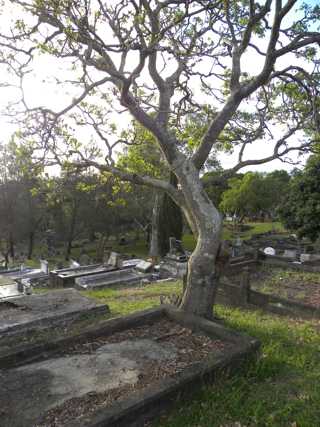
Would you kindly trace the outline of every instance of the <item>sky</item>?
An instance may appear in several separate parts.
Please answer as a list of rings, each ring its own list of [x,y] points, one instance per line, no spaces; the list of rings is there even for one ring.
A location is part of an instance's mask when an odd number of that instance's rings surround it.
[[[49,55],[44,54],[38,57],[33,71],[31,71],[24,84],[25,96],[30,107],[41,106],[45,105],[57,111],[65,107],[69,99],[77,94],[69,87],[69,94],[64,87],[56,84],[55,77],[68,78],[68,73],[64,64]],[[257,74],[263,65],[262,58],[250,52],[243,56],[242,63],[242,69],[251,71],[254,70]],[[13,101],[17,97],[18,93],[17,89],[10,87],[11,88],[0,87],[0,111],[6,111],[7,102]],[[242,170],[271,171],[275,169],[282,169],[291,170],[293,166],[278,160],[271,162],[256,167],[252,166]],[[270,152],[269,146],[261,141],[248,149],[247,158],[259,158],[267,156]],[[1,136],[0,141],[4,142],[8,141],[11,135],[16,129],[15,125],[11,125],[5,115],[0,115]],[[227,168],[231,167],[236,163],[237,151],[232,155],[223,154],[218,157],[223,167]],[[279,67],[284,67],[290,64],[292,59],[289,55],[279,63]],[[4,13],[0,19],[0,25],[8,25],[9,21]],[[120,118],[126,128],[131,118],[125,119],[123,114]],[[309,0],[308,3],[313,4],[317,4],[317,0]],[[2,72],[2,81],[6,80],[6,74]],[[114,120],[119,122],[118,116],[114,116]],[[282,130],[279,128],[279,136]],[[297,160],[294,155],[293,160]],[[16,18],[15,14],[12,19]],[[3,19],[7,20],[4,23]]]

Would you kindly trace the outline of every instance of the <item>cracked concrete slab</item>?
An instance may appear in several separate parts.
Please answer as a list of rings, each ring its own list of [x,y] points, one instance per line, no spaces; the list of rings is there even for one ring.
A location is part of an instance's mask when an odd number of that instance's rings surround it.
[[[54,358],[47,360],[0,372],[0,418],[2,427],[29,427],[40,426],[39,419],[46,411],[72,398],[79,397],[91,392],[102,392],[125,385],[137,383],[139,375],[143,372],[145,364],[149,361],[169,361],[176,357],[175,347],[170,343],[159,343],[149,339],[125,340],[118,343],[106,344],[99,348],[93,354],[78,354]]]

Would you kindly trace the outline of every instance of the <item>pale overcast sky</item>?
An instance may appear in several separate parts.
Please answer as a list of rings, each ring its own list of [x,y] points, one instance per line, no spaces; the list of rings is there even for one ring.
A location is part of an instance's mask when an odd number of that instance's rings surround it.
[[[33,67],[33,70],[29,75],[24,84],[25,94],[30,107],[41,106],[45,105],[57,111],[65,107],[68,102],[76,93],[72,88],[67,89],[55,83],[55,77],[63,77],[68,78],[68,73],[64,63],[48,55],[44,54],[39,57]],[[258,55],[249,52],[242,58],[242,69],[250,71],[250,74],[257,74],[261,68],[264,60]],[[260,158],[270,154],[270,148],[261,141],[259,144],[255,144],[249,148],[246,158]],[[0,99],[0,110],[5,110],[7,103],[16,99],[18,92],[13,88],[0,87],[1,94]],[[293,166],[277,160],[260,166],[247,168],[247,170],[270,171],[276,169],[285,169],[290,170]],[[8,123],[8,119],[3,115],[0,116],[1,136],[1,142],[6,142],[16,129]],[[220,159],[223,167],[228,168],[233,166],[236,162],[236,153],[233,155],[221,155]],[[288,56],[277,64],[277,68],[284,67],[290,64],[295,58]],[[0,18],[0,25],[7,26],[10,20],[6,14],[2,14]],[[0,83],[6,81],[6,75],[3,71]],[[317,4],[318,0],[309,0],[308,3],[313,4]],[[126,123],[123,114],[120,122]],[[16,16],[12,16],[11,19],[16,19]],[[282,130],[279,127],[279,136]]]

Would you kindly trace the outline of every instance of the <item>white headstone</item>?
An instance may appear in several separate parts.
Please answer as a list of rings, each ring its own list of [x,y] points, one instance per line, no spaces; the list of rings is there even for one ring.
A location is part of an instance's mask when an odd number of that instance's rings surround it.
[[[276,255],[276,252],[274,248],[270,247],[266,247],[263,251],[266,255],[272,255],[272,256]]]
[[[46,260],[40,260],[40,268],[43,273],[48,274],[49,272],[48,261]]]
[[[80,267],[80,264],[74,260],[70,260],[70,268],[75,268]]]

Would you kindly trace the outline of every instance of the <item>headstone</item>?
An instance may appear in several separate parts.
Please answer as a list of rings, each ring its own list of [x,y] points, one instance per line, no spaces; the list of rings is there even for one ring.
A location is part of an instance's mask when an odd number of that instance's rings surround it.
[[[91,260],[90,261],[90,257],[85,253],[82,253],[79,258],[79,261],[80,265],[89,265]]]
[[[70,268],[75,268],[80,267],[80,264],[76,261],[71,259],[70,262]]]
[[[284,259],[285,258],[296,259],[297,253],[297,251],[295,250],[290,249],[286,249],[283,254]]]
[[[274,248],[272,247],[267,247],[263,250],[264,254],[274,256],[276,255],[276,252]]]
[[[152,270],[153,264],[150,262],[142,260],[135,267],[137,271],[140,271],[146,273]]]
[[[102,264],[105,265],[107,265],[110,257],[111,252],[106,250],[105,250],[103,254],[102,260]]]
[[[170,237],[169,240],[169,248],[170,246],[169,252],[167,255],[168,258],[183,262],[187,260],[185,252],[182,246],[182,242],[174,237]]]
[[[41,259],[40,262],[40,268],[43,273],[48,274],[49,274],[49,270],[48,261],[46,260]]]
[[[122,267],[123,262],[122,258],[120,254],[116,252],[111,252],[109,257],[108,262],[107,264],[115,267],[120,268]]]

